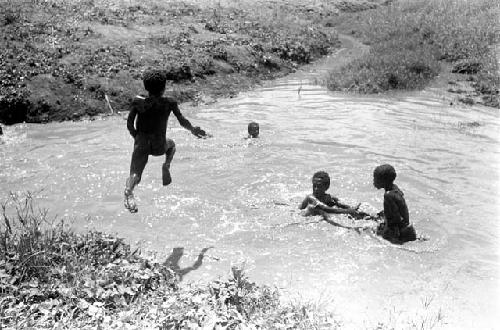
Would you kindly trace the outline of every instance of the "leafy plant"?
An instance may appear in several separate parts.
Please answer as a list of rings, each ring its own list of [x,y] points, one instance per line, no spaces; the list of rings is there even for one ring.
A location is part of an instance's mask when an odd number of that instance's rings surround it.
[[[173,270],[166,264],[139,254],[138,250],[132,251],[130,246],[121,238],[99,232],[91,231],[79,234],[71,231],[62,219],[50,218],[47,211],[36,206],[33,193],[13,194],[1,204],[0,247],[0,323],[1,327],[30,328],[98,328],[115,329],[128,328],[191,329],[195,328],[220,329],[254,328],[311,329],[330,329],[339,325],[327,314],[305,305],[282,304],[277,289],[252,283],[241,268],[233,267],[231,279],[214,281],[206,285],[180,286]]]
[[[379,92],[394,89],[414,89],[423,87],[439,73],[439,61],[476,63],[475,72],[467,72],[475,75],[476,89],[481,93],[498,98],[499,82],[500,76],[495,55],[495,45],[499,43],[500,29],[498,18],[500,11],[500,4],[492,0],[469,1],[463,0],[454,1],[432,0],[404,1],[394,2],[390,5],[344,17],[336,22],[341,31],[348,29],[353,34],[372,46],[369,53],[358,60],[329,75],[327,87],[334,90],[349,90],[367,93]]]

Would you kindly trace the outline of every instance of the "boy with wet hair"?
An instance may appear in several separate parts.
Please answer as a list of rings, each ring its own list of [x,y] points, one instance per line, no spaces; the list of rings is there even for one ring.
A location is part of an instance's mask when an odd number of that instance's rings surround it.
[[[165,161],[162,167],[162,180],[164,186],[169,185],[172,181],[169,170],[171,162],[175,153],[175,144],[173,140],[166,137],[166,130],[169,117],[172,112],[175,115],[181,126],[188,130],[198,138],[207,137],[206,132],[199,127],[193,127],[189,121],[183,116],[178,107],[177,102],[169,98],[163,96],[166,84],[166,72],[159,70],[149,70],[144,73],[143,80],[144,87],[149,94],[147,97],[137,96],[133,100],[130,112],[127,119],[127,128],[134,139],[134,147],[131,159],[130,170],[130,175],[126,181],[126,187],[124,193],[124,205],[130,212],[134,213],[138,211],[133,193],[134,188],[141,180],[142,174],[148,160],[149,155],[158,156],[165,155]]]
[[[306,209],[306,215],[314,215],[323,214],[321,212],[352,215],[358,217],[366,215],[358,210],[360,204],[353,208],[348,205],[339,202],[338,198],[332,196],[326,192],[330,186],[330,178],[327,172],[321,171],[314,173],[312,178],[313,190],[313,194],[307,195],[300,205],[298,209]]]
[[[248,139],[253,138],[258,138],[259,134],[259,124],[255,122],[250,122],[248,125]]]
[[[409,214],[406,202],[403,193],[398,186],[393,183],[396,178],[396,172],[393,166],[385,164],[376,167],[373,173],[373,185],[378,189],[384,188],[384,209],[382,213],[385,217],[385,222],[381,224],[377,231],[379,235],[393,243],[400,244],[409,241],[413,241],[417,239],[416,232],[413,226],[409,221]]]

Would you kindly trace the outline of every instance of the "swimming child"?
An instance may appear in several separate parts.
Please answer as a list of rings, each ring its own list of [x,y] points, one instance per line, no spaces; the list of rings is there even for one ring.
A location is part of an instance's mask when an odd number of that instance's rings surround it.
[[[377,230],[377,234],[393,243],[400,244],[409,241],[413,241],[417,239],[416,232],[413,226],[409,221],[409,214],[406,202],[403,193],[398,186],[393,183],[396,177],[396,172],[393,166],[385,164],[375,168],[373,175],[373,185],[378,189],[384,188],[384,209],[382,213],[385,217],[385,222],[381,224]]]
[[[139,184],[144,169],[148,160],[148,155],[159,156],[165,155],[165,161],[162,167],[162,181],[164,186],[169,185],[172,181],[170,173],[170,165],[176,150],[174,141],[166,137],[166,130],[169,116],[172,112],[175,115],[181,126],[190,131],[194,135],[199,138],[207,137],[207,133],[199,127],[193,127],[189,121],[183,116],[178,107],[177,102],[169,98],[163,96],[166,84],[166,75],[164,71],[158,70],[149,70],[144,73],[143,81],[144,87],[149,94],[147,97],[137,96],[133,100],[130,112],[127,119],[127,128],[134,139],[134,147],[131,159],[130,170],[130,175],[126,182],[126,187],[124,193],[124,205],[130,212],[134,213],[138,211],[133,193],[135,186]]]
[[[339,202],[338,198],[332,196],[326,192],[330,186],[330,178],[327,172],[321,171],[314,173],[312,178],[313,190],[313,194],[307,195],[300,205],[298,209],[306,209],[306,215],[317,215],[322,214],[322,210],[327,213],[348,214],[357,217],[362,217],[369,214],[358,211],[360,204],[353,208],[353,207]]]
[[[259,134],[259,124],[255,122],[250,122],[248,125],[248,137],[246,138],[258,138]]]

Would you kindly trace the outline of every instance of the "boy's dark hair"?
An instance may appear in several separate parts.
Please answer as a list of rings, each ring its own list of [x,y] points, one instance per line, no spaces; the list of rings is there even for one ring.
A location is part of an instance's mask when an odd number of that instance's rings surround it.
[[[256,122],[250,122],[248,125],[248,129],[249,131],[251,127],[255,127],[259,128],[259,124]]]
[[[396,176],[396,172],[393,166],[392,166],[388,164],[382,164],[384,165],[377,166],[374,171],[373,175],[385,183],[391,183],[395,180]]]
[[[154,95],[160,94],[165,89],[166,81],[166,72],[162,70],[147,70],[143,75],[143,81],[145,89],[150,93]]]
[[[319,171],[313,174],[312,180],[317,179],[315,178],[319,179],[326,184],[326,188],[327,190],[330,186],[330,178],[328,173],[324,171]]]

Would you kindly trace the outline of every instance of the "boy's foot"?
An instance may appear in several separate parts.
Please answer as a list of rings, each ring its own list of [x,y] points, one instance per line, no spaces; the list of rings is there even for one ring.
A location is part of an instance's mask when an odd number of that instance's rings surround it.
[[[170,168],[170,164],[168,164],[164,163],[162,167],[162,174],[163,186],[165,186],[169,185],[172,181],[172,180],[169,169]]]
[[[124,205],[131,213],[135,213],[139,211],[138,210],[133,193],[129,189],[125,189],[124,194]]]

